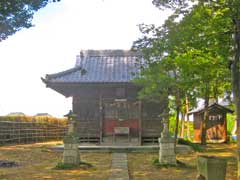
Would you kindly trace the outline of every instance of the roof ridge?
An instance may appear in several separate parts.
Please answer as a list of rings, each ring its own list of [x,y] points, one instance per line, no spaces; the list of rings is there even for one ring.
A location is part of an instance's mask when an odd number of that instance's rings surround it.
[[[143,54],[141,51],[123,50],[82,50],[79,55],[76,56],[76,59],[75,66],[80,66],[80,67],[87,63],[87,61],[97,60],[100,61],[105,61],[105,59],[110,58],[129,58],[140,59],[144,58]]]
[[[80,53],[79,57],[98,57],[96,56],[103,57],[112,57],[116,56],[123,57],[130,56],[134,57],[143,56],[142,52],[140,51],[127,50],[115,49],[110,49],[96,50],[90,49],[88,50],[81,50]]]

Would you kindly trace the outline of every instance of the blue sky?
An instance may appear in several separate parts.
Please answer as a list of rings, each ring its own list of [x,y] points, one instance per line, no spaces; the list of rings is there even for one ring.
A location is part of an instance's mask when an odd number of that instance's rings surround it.
[[[35,26],[29,29],[24,29],[18,32],[4,41],[0,43],[0,80],[1,84],[0,95],[0,115],[5,115],[11,112],[22,112],[28,115],[32,115],[45,112],[60,117],[71,109],[71,98],[67,98],[48,88],[41,82],[40,77],[44,77],[47,74],[55,73],[73,67],[75,62],[75,58],[81,49],[130,49],[133,41],[142,35],[139,32],[137,25],[143,23],[161,25],[170,13],[168,12],[163,12],[153,6],[150,0],[62,0],[58,3],[52,3],[37,12],[34,17],[33,22]]]

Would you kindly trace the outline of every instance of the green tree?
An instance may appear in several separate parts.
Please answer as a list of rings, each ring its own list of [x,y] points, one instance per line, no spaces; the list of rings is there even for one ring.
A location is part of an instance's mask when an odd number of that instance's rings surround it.
[[[202,144],[206,144],[206,126],[208,118],[208,111],[209,99],[213,97],[216,98],[224,93],[229,87],[229,75],[228,64],[226,60],[230,47],[229,43],[230,35],[226,34],[221,35],[221,32],[225,32],[229,24],[228,19],[221,19],[221,17],[226,15],[227,11],[219,13],[219,9],[213,9],[202,4],[198,4],[189,9],[184,11],[185,15],[179,22],[177,20],[181,14],[181,9],[177,9],[173,15],[166,21],[164,25],[158,28],[156,27],[143,25],[140,30],[144,33],[144,37],[134,43],[134,47],[141,48],[151,62],[151,59],[158,60],[162,63],[167,61],[167,68],[171,67],[172,76],[175,78],[172,84],[174,84],[169,90],[176,100],[176,109],[178,115],[180,106],[184,103],[179,103],[185,100],[185,95],[193,95],[205,99],[205,112],[203,124]],[[178,116],[177,114],[176,126],[176,134],[177,136]],[[152,71],[155,73],[162,71],[160,67],[159,70]],[[154,80],[162,81],[161,78]],[[166,84],[171,85],[169,80]],[[148,79],[148,83],[153,82]]]
[[[5,40],[8,36],[12,35],[23,28],[29,28],[33,26],[31,22],[34,14],[36,11],[46,6],[49,2],[54,2],[59,1],[61,0],[10,0],[12,1],[6,0],[1,0],[0,3],[0,41]]]
[[[240,179],[240,67],[240,12],[240,1],[238,0],[209,1],[200,1],[202,0],[196,2],[199,4],[202,4],[218,11],[218,14],[227,14],[227,15],[219,17],[219,21],[224,20],[229,22],[230,26],[226,26],[226,30],[225,32],[221,32],[222,35],[230,32],[233,36],[231,43],[232,51],[228,51],[228,56],[225,60],[230,59],[231,70],[232,80],[232,90],[234,98],[234,102],[236,109],[235,111],[237,124],[237,147],[238,169],[238,179]],[[186,5],[188,1],[182,0],[175,0],[171,1],[167,0],[166,1],[158,0],[154,0],[153,3],[158,7],[164,7],[171,8],[175,9],[176,7],[181,8],[185,5]],[[212,33],[212,37],[220,34],[217,30],[218,33]]]
[[[180,0],[153,0],[153,4],[154,4],[161,9],[164,8],[178,9],[182,16],[186,17],[189,14],[184,11],[187,7],[190,11],[194,8],[189,8],[193,4],[201,5],[205,9],[212,10],[213,14],[211,21],[215,22],[219,22],[219,26],[217,23],[205,25],[206,24],[199,24],[200,26],[205,27],[202,32],[201,36],[204,38],[212,39],[220,39],[219,35],[225,38],[228,35],[233,37],[231,38],[226,38],[228,41],[222,44],[215,44],[215,47],[219,47],[224,46],[229,47],[223,49],[222,54],[219,50],[217,55],[221,54],[221,57],[225,57],[225,61],[230,60],[229,62],[231,69],[232,92],[233,92],[235,107],[236,107],[237,131],[237,147],[238,169],[238,179],[240,179],[240,67],[240,7],[240,1],[238,0],[208,1],[204,1],[200,0],[196,1]],[[222,24],[224,22],[227,24]]]

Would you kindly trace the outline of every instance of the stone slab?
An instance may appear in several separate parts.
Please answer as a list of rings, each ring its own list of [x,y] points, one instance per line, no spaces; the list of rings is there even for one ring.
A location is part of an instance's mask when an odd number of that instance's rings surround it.
[[[128,165],[127,154],[125,153],[113,153],[112,156],[111,173],[110,178],[109,176],[109,180],[129,180]]]

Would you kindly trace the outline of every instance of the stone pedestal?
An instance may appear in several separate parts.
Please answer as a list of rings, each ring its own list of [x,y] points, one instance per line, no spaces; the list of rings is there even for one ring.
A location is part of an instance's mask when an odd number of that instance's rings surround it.
[[[160,148],[159,153],[159,163],[164,164],[171,164],[176,165],[176,156],[174,148],[174,139],[170,137],[166,138],[159,138],[159,144]]]
[[[210,156],[198,156],[197,161],[197,166],[198,172],[200,176],[204,177],[204,179],[209,180],[225,180],[226,174],[227,165],[227,161],[224,159],[218,157]]]
[[[67,135],[64,139],[64,146],[63,159],[63,163],[66,164],[73,164],[78,165],[80,162],[80,156],[78,148],[78,139],[73,135]]]
[[[174,147],[174,138],[171,137],[168,130],[168,123],[167,121],[163,121],[164,125],[164,128],[162,133],[161,134],[161,138],[159,138],[159,147],[160,145],[159,154],[159,163],[162,164],[167,164],[176,165],[176,155]]]

